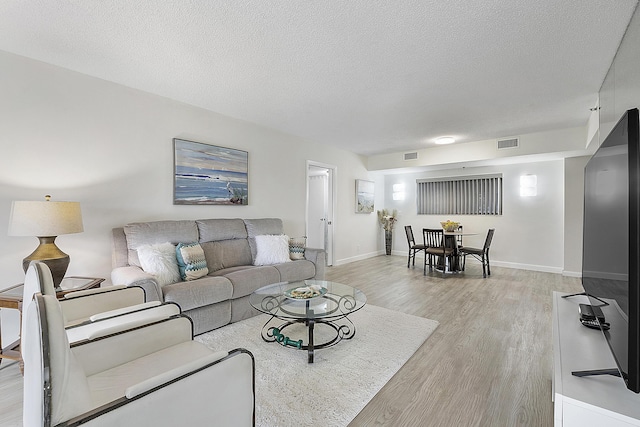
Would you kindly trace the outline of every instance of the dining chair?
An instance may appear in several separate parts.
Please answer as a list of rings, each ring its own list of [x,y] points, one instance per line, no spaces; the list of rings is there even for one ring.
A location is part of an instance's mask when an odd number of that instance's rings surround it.
[[[429,265],[429,271],[433,271],[433,257],[438,257],[442,265],[443,278],[446,273],[447,259],[450,263],[454,252],[454,247],[448,247],[445,243],[444,231],[441,229],[423,229],[424,242],[427,247],[425,250],[425,261],[423,269],[423,274],[426,275],[427,258]]]
[[[458,249],[462,248],[463,246],[463,238],[462,234],[458,234],[456,237],[456,241]],[[458,233],[463,233],[463,227],[464,226],[460,225],[457,230]]]
[[[407,267],[409,268],[412,260],[413,260],[413,266],[415,266],[415,259],[416,253],[421,251],[425,251],[427,245],[423,244],[416,244],[415,241],[411,225],[404,226],[409,248],[408,259]]]
[[[466,256],[470,255],[476,258],[482,263],[483,273],[484,278],[491,274],[490,270],[489,251],[490,247],[493,237],[495,229],[489,229],[487,234],[483,248],[479,248],[463,247],[459,249],[459,253],[463,258],[463,262],[462,269],[464,272],[466,261]]]

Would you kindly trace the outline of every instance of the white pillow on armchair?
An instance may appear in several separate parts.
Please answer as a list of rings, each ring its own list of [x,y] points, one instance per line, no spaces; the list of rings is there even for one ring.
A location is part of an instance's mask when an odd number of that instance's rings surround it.
[[[291,261],[290,259],[289,246],[289,237],[286,235],[255,235],[256,251],[256,256],[254,261],[254,265],[270,265],[279,264]]]

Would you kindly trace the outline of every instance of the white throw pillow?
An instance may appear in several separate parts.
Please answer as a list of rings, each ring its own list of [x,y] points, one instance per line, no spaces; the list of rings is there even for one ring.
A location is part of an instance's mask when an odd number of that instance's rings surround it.
[[[145,272],[152,274],[156,279],[159,285],[163,286],[181,281],[176,256],[176,249],[174,245],[168,242],[166,243],[140,246],[137,250],[141,266]]]
[[[291,261],[289,253],[289,238],[285,235],[258,235],[255,237],[256,249],[256,257],[254,261],[254,265],[268,265],[279,264]]]

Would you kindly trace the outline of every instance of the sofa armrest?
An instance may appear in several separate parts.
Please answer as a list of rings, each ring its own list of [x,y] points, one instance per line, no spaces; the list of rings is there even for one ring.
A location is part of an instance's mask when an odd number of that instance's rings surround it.
[[[314,279],[319,280],[324,280],[325,275],[326,257],[326,253],[324,249],[314,248],[305,248],[304,255],[306,260],[313,262],[315,266],[316,272]]]
[[[114,285],[139,286],[145,290],[146,297],[146,301],[163,301],[163,295],[161,287],[154,278],[154,276],[135,266],[127,266],[123,267],[118,267],[111,271],[111,280]]]

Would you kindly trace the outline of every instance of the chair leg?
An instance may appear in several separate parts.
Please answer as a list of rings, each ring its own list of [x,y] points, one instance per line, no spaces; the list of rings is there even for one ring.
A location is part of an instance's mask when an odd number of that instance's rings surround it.
[[[487,267],[487,271],[488,275],[491,275],[490,266],[489,255],[487,252],[486,257]]]
[[[408,257],[407,268],[411,267],[410,266],[411,256],[411,249],[409,249]],[[415,257],[415,254],[414,255]],[[415,263],[415,260],[414,261]]]
[[[485,257],[483,253],[482,258],[482,260],[481,258],[483,273],[483,278],[485,278],[487,277],[486,270],[486,266]]]

